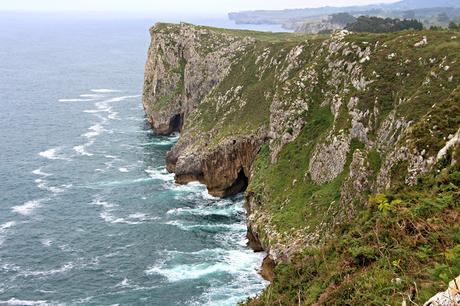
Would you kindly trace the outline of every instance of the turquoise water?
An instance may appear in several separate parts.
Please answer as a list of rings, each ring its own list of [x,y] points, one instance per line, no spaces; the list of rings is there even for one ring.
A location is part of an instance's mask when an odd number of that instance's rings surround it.
[[[164,167],[164,156],[179,136],[159,137],[153,134],[145,119],[140,100],[143,77],[143,67],[149,42],[148,29],[154,20],[127,19],[115,20],[108,18],[103,20],[7,14],[0,16],[0,145],[0,305],[233,305],[264,288],[266,284],[257,273],[263,254],[255,254],[246,247],[245,235],[246,227],[242,196],[226,199],[212,198],[200,184],[176,185]]]

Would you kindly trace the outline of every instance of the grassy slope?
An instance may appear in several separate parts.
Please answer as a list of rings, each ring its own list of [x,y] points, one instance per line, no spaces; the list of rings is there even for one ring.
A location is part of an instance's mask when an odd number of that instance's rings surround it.
[[[371,78],[373,71],[377,71],[381,76],[370,85],[368,90],[359,92],[352,89],[342,97],[345,102],[352,96],[360,98],[359,106],[364,111],[372,111],[375,106],[379,110],[376,127],[378,127],[391,110],[396,110],[398,116],[417,122],[408,140],[415,143],[420,150],[425,148],[431,153],[439,151],[445,142],[445,138],[450,134],[454,134],[460,123],[458,102],[450,96],[459,82],[448,82],[447,78],[451,75],[457,80],[460,76],[460,47],[457,41],[454,50],[439,48],[446,40],[450,40],[451,33],[442,33],[426,32],[415,37],[411,31],[404,34],[368,35],[352,35],[347,40],[357,42],[367,42],[370,46],[378,41],[389,45],[372,55],[372,60],[364,66],[365,74]],[[298,138],[284,147],[277,162],[270,165],[267,149],[259,155],[255,165],[254,176],[248,190],[254,194],[263,205],[262,209],[268,211],[276,230],[288,237],[296,230],[303,228],[312,230],[320,223],[326,224],[342,209],[339,204],[341,186],[346,177],[352,154],[355,149],[363,149],[363,145],[354,138],[345,171],[332,182],[322,185],[314,184],[306,173],[313,148],[334,125],[335,131],[350,125],[347,113],[342,109],[341,115],[334,121],[328,107],[319,107],[325,95],[313,92],[309,97],[312,102],[312,107],[307,115],[305,127]],[[383,156],[375,148],[366,148],[369,162],[374,172],[369,180],[373,181],[379,170]],[[431,44],[423,50],[417,50],[412,45],[424,34],[428,35]],[[435,71],[439,77],[426,86],[420,86],[430,71]],[[438,67],[442,58],[449,63],[454,61],[448,72]],[[407,171],[394,171],[394,182],[405,176]],[[435,134],[426,133],[428,125],[438,125]],[[399,58],[393,62],[387,59],[390,53],[396,53]],[[334,91],[323,82],[317,86],[326,91]],[[325,71],[325,63],[320,63],[317,68],[318,72]],[[424,61],[436,57],[436,62],[427,66]],[[375,129],[370,132],[371,140],[376,140]],[[406,99],[406,102],[400,103],[400,98]],[[328,79],[330,75],[324,75],[323,79]],[[405,76],[398,77],[397,73]]]
[[[185,130],[189,133],[213,134],[208,144],[210,149],[224,138],[237,135],[249,135],[254,133],[263,126],[268,127],[270,116],[270,105],[278,83],[276,79],[277,67],[273,66],[261,72],[259,71],[260,65],[256,63],[256,59],[266,50],[270,50],[270,58],[282,63],[290,50],[307,39],[320,42],[324,40],[326,36],[310,36],[286,33],[271,33],[241,30],[233,30],[204,27],[197,27],[209,29],[219,34],[223,33],[241,38],[248,37],[255,38],[255,43],[244,52],[236,56],[236,60],[232,65],[227,77],[222,80],[205,98],[191,115],[185,125]],[[239,91],[235,91],[237,87],[241,87]],[[232,96],[233,98],[222,98]]]
[[[352,223],[344,224],[336,230],[337,236],[315,248],[307,248],[292,258],[290,264],[281,264],[275,269],[276,277],[272,285],[254,300],[247,301],[247,305],[292,305],[317,303],[323,305],[400,305],[403,299],[421,304],[438,291],[444,291],[448,282],[459,274],[460,268],[460,168],[458,163],[454,166],[450,166],[451,155],[438,164],[436,171],[420,178],[418,184],[413,187],[398,185],[384,195],[378,195],[370,198],[368,207],[362,210]],[[455,160],[460,160],[460,147],[457,147]]]
[[[392,209],[391,213],[382,214],[374,207],[369,209],[356,202],[359,217],[350,225],[338,228],[334,227],[335,217],[348,208],[340,207],[340,189],[347,176],[352,154],[357,149],[366,150],[372,172],[369,180],[373,182],[380,168],[384,153],[372,148],[365,148],[358,140],[353,140],[344,171],[332,182],[322,185],[315,184],[305,175],[314,146],[334,125],[333,119],[328,108],[319,107],[322,97],[312,97],[313,106],[307,116],[306,125],[298,138],[284,147],[276,163],[270,165],[267,146],[259,155],[254,166],[254,176],[248,189],[262,205],[259,209],[269,215],[271,226],[280,234],[277,239],[286,243],[299,235],[308,235],[316,231],[336,235],[341,238],[326,241],[321,247],[305,247],[303,253],[294,258],[291,264],[283,264],[276,271],[277,277],[273,285],[249,305],[282,305],[302,303],[309,304],[316,302],[327,305],[400,303],[404,294],[408,294],[419,303],[438,290],[446,286],[446,281],[460,272],[459,261],[448,262],[442,252],[458,252],[458,215],[457,204],[459,199],[455,191],[439,192],[437,185],[420,185],[413,189],[406,189],[388,197],[403,198],[405,205]],[[351,91],[343,98],[346,102],[352,95],[360,98],[359,107],[364,111],[377,107],[380,111],[375,119],[377,128],[393,109],[400,116],[416,123],[406,139],[420,151],[424,149],[431,155],[442,148],[448,135],[454,134],[460,125],[460,97],[458,88],[460,49],[458,41],[451,42],[452,33],[445,32],[439,33],[426,31],[419,35],[409,32],[393,34],[349,36],[347,40],[357,42],[366,42],[371,45],[379,41],[388,45],[371,56],[372,60],[364,65],[365,75],[371,76],[374,70],[381,76],[364,92]],[[445,196],[452,198],[438,212],[433,222],[446,222],[446,228],[433,225],[423,217],[411,215],[413,211],[423,207],[429,210],[432,203],[442,202]],[[415,244],[411,233],[401,230],[400,225],[410,223],[424,231],[424,236]],[[401,165],[392,172],[392,183],[397,184],[402,182],[407,170]],[[414,48],[414,44],[422,35],[428,35],[429,45],[422,50]],[[335,121],[336,129],[350,126],[346,112]],[[392,52],[398,55],[394,62],[389,62],[388,57]],[[432,248],[424,254],[419,254],[423,260],[413,256],[417,252],[424,252],[425,248]],[[431,76],[430,84],[422,85],[426,76]],[[376,140],[375,132],[371,130],[371,140]],[[393,280],[398,277],[402,279],[401,285]],[[450,67],[447,71],[442,67],[441,62]],[[454,82],[447,82],[449,76],[453,76]],[[323,89],[328,90],[327,85],[319,83]],[[430,63],[429,58],[435,58],[436,62]],[[453,220],[447,220],[452,211]],[[271,239],[267,244],[278,242]],[[320,62],[318,70],[324,69]],[[425,266],[431,271],[425,273]],[[261,230],[262,239],[266,238]]]

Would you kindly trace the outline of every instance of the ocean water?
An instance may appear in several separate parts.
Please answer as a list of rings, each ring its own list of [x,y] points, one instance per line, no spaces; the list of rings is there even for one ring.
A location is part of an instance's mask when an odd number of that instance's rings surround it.
[[[176,185],[171,174],[165,171],[164,156],[179,136],[159,137],[153,134],[145,118],[140,100],[143,78],[143,68],[150,39],[148,29],[156,20],[144,18],[107,18],[1,13],[0,20],[0,305],[232,305],[262,290],[267,284],[257,272],[264,254],[256,254],[246,247],[245,233],[246,229],[242,195],[227,199],[213,198],[201,184]],[[220,25],[215,19],[208,24]]]

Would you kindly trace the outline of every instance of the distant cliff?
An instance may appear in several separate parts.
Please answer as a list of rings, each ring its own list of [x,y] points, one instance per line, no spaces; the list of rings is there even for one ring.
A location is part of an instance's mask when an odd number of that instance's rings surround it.
[[[147,116],[155,132],[165,135],[180,129],[181,137],[167,156],[167,170],[176,173],[176,182],[183,183],[198,180],[206,184],[210,193],[219,196],[228,196],[246,190],[249,244],[256,250],[266,250],[269,254],[264,266],[279,265],[274,271],[263,271],[274,282],[260,298],[247,302],[254,305],[312,303],[327,304],[399,304],[404,300],[425,301],[447,281],[417,271],[422,268],[436,269],[441,259],[435,256],[457,249],[460,241],[455,233],[460,221],[457,171],[460,153],[460,33],[441,31],[407,32],[379,35],[357,35],[342,31],[329,36],[308,36],[297,34],[279,34],[219,29],[189,25],[156,24],[151,30],[152,40],[146,66],[143,101]],[[451,197],[431,216],[441,219],[450,214],[452,218],[439,230],[440,240],[429,244],[428,225],[418,223],[423,214],[400,217],[426,202],[415,203],[396,192],[404,191],[415,199],[421,178],[432,175],[437,181],[439,173],[444,173],[444,182],[438,187],[426,183],[426,198],[448,185],[442,196]],[[454,260],[446,278],[459,275],[460,262]],[[407,227],[407,232],[384,232],[398,226]],[[410,252],[430,247],[418,259]],[[378,284],[367,284],[365,277],[378,277]],[[381,228],[382,220],[394,220],[387,228]],[[376,286],[382,286],[382,292],[373,294]],[[418,239],[405,241],[414,235],[421,235]],[[390,219],[393,213],[401,219]]]
[[[343,13],[350,13],[356,17],[363,16],[373,16],[385,18],[415,19],[421,22],[428,28],[431,26],[442,26],[447,27],[449,21],[456,21],[460,16],[460,1],[456,0],[440,0],[436,1],[428,0],[403,0],[398,2],[383,4],[376,4],[356,6],[336,7],[329,6],[316,8],[307,8],[276,10],[262,10],[233,12],[228,14],[230,20],[234,21],[238,24],[278,24],[289,30],[293,30],[297,32],[315,34],[319,32],[342,29],[347,25],[342,23],[332,22],[332,15]]]

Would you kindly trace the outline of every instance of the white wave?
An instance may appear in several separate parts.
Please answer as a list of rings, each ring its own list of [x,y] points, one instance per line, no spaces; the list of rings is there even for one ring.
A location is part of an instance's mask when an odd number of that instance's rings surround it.
[[[63,160],[70,161],[71,159],[61,155],[59,155],[59,151],[61,151],[61,148],[59,147],[55,147],[57,148],[51,148],[45,151],[41,152],[38,153],[39,156],[52,160]]]
[[[182,221],[175,220],[173,221],[169,221],[164,224],[175,226],[185,231],[191,231],[198,230],[208,232],[235,232],[242,233],[246,232],[247,228],[245,224],[241,223],[227,224],[192,224]]]
[[[109,119],[112,120],[120,120],[118,116],[118,112],[113,112],[112,110],[108,116]]]
[[[175,282],[193,279],[197,279],[202,278],[211,274],[222,273],[226,273],[231,271],[231,268],[228,264],[221,262],[217,263],[211,264],[208,263],[194,264],[189,265],[187,264],[177,265],[171,268],[166,268],[162,266],[155,266],[151,267],[144,271],[147,275],[158,274],[163,276],[167,278],[169,282]]]
[[[108,89],[91,89],[91,92],[98,93],[112,93],[121,92],[120,90]]]
[[[58,102],[87,102],[94,101],[94,99],[79,98],[75,98],[73,99],[59,99]]]
[[[130,286],[128,278],[124,278],[123,281],[116,285],[116,287],[128,287]]]
[[[121,167],[117,169],[119,170],[119,171],[123,173],[128,173],[130,170],[124,167]]]
[[[36,179],[35,182],[37,183],[37,187],[43,190],[49,191],[50,192],[54,194],[56,194],[64,192],[67,188],[71,187],[71,185],[62,185],[60,186],[65,188],[56,187],[52,186],[48,186],[48,182],[42,179]]]
[[[205,185],[200,183],[201,182],[190,182],[190,183],[183,185],[176,184],[176,185],[170,187],[170,189],[171,189],[178,192],[197,193],[206,190],[206,189]]]
[[[139,98],[141,96],[139,95],[131,95],[127,96],[124,96],[116,97],[106,100],[105,102],[111,103],[114,102],[118,102],[123,101],[129,99],[135,98]]]
[[[25,306],[29,306],[36,305],[43,306],[50,305],[44,300],[39,300],[35,301],[27,300],[22,300],[14,298],[12,298],[6,301],[0,301],[0,304],[11,305]]]
[[[128,215],[128,218],[131,219],[143,221],[150,221],[157,220],[160,218],[156,217],[150,217],[143,213],[137,212],[136,213]]]
[[[52,242],[52,240],[50,239],[44,239],[40,240],[41,244],[47,247],[51,246]]]
[[[98,184],[97,186],[102,187],[115,187],[119,186],[130,185],[147,182],[152,181],[152,178],[137,178],[135,179],[131,179],[114,181],[104,182]]]
[[[86,147],[90,146],[88,145],[90,144],[84,144],[82,145],[74,146],[73,148],[76,153],[82,156],[92,156],[95,155],[86,151]]]
[[[116,217],[109,212],[111,211],[104,211],[100,213],[100,217],[106,222],[114,224],[124,224],[135,225],[140,224],[146,221],[150,221],[157,220],[159,219],[156,217],[149,217],[145,214],[141,213],[130,214],[127,218]]]
[[[171,250],[165,250],[160,253],[166,255],[161,257],[171,257],[175,258],[178,255],[185,255],[188,257],[192,256],[196,256],[208,258],[215,258],[223,256],[228,252],[228,250],[221,248],[215,248],[211,249],[205,249],[197,251],[187,252],[174,250],[170,251]]]
[[[52,176],[52,174],[47,173],[43,171],[42,172],[42,167],[39,168],[32,171],[32,173],[36,175],[45,177]]]
[[[88,128],[91,132],[88,132],[82,135],[83,136],[87,138],[93,138],[98,136],[107,130],[105,130],[102,124],[98,123]]]
[[[0,246],[4,243],[5,239],[5,235],[8,229],[9,229],[15,226],[16,224],[16,222],[12,221],[10,221],[5,223],[1,225],[0,226]]]
[[[98,195],[97,194],[91,203],[93,205],[101,206],[105,209],[110,209],[118,206],[118,205],[104,201],[102,197]]]
[[[166,168],[163,167],[159,168],[149,168],[144,171],[149,174],[150,178],[158,180],[169,181],[173,181],[174,179],[174,174],[167,171]]]
[[[41,271],[24,271],[20,274],[27,277],[30,276],[47,276],[57,274],[61,274],[69,271],[73,269],[74,268],[74,264],[73,262],[69,262],[58,268]]]
[[[31,214],[35,209],[41,206],[41,204],[40,200],[33,200],[25,203],[23,205],[15,206],[11,208],[13,212],[26,216]]]
[[[16,224],[16,222],[12,221],[10,221],[5,223],[1,225],[0,226],[0,232],[4,231],[5,230],[15,226]]]
[[[85,110],[82,112],[87,113],[95,113],[104,112],[104,110],[96,109],[93,109],[89,110]]]
[[[124,218],[118,218],[114,216],[108,211],[104,211],[100,213],[100,216],[105,222],[115,224],[128,224],[133,225],[138,224],[141,222],[125,220]]]
[[[231,281],[223,286],[219,282],[214,283],[206,290],[198,300],[192,302],[191,305],[222,305],[226,306],[235,305],[248,297],[253,296],[265,288],[269,283],[260,277],[258,270],[263,259],[266,253],[255,253],[245,248],[239,250],[227,249],[222,253],[214,255],[212,258],[218,258],[217,265],[226,264],[220,269],[233,276]]]
[[[241,211],[238,206],[234,205],[225,207],[213,206],[201,206],[193,208],[177,208],[169,210],[166,214],[181,215],[189,215],[208,216],[213,215],[226,216],[231,217],[229,216],[234,216]]]
[[[104,97],[104,95],[102,94],[83,94],[81,95],[80,96],[80,97],[85,98],[93,98],[95,99]]]
[[[37,179],[36,178],[35,183],[37,183],[37,187],[44,190],[48,191],[55,194],[64,192],[66,190],[58,187],[48,186],[48,182],[45,181],[41,179]]]

